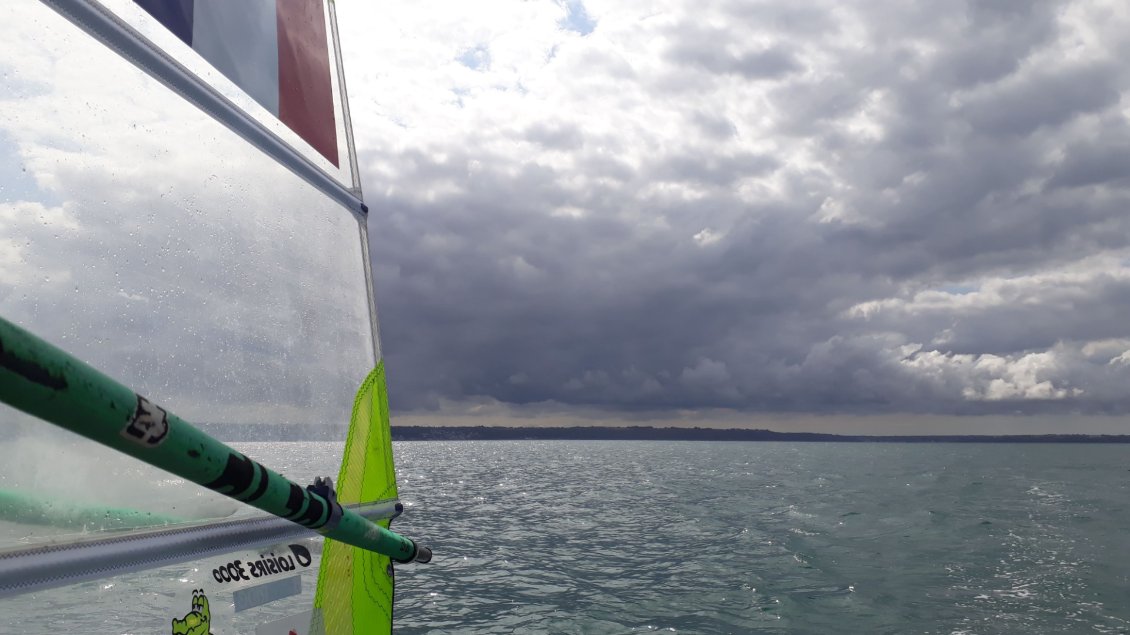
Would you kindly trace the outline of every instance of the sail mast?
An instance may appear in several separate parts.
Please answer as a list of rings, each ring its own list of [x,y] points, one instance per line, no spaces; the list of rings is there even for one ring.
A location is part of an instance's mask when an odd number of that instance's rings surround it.
[[[335,60],[335,65],[338,79],[344,130],[346,141],[348,158],[353,186],[353,192],[359,200],[363,200],[358,161],[352,126],[352,121],[341,49],[338,24],[336,14],[336,5],[334,0],[327,0],[331,38]]]

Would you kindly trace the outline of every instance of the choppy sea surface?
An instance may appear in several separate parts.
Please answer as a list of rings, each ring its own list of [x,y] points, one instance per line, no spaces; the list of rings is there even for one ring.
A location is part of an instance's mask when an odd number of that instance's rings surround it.
[[[482,633],[896,633],[945,634],[1130,633],[1130,445],[936,444],[501,441],[396,442],[400,494],[408,509],[392,528],[433,547],[433,563],[398,566],[395,620],[397,634]],[[194,589],[209,584],[210,562],[192,563],[0,600],[0,633],[167,633],[174,607],[183,614]],[[247,454],[301,481],[330,472],[341,445],[322,443],[238,443]],[[305,573],[301,595],[263,606],[264,610],[218,616],[214,633],[253,632],[269,615],[310,607],[316,566]],[[231,602],[217,587],[213,603]]]
[[[393,528],[426,539],[438,556],[432,565],[403,567],[398,574],[397,633],[621,633],[659,631],[690,633],[1130,633],[1130,446],[1098,445],[722,443],[517,441],[513,442],[421,442],[397,444],[402,498],[410,507]]]

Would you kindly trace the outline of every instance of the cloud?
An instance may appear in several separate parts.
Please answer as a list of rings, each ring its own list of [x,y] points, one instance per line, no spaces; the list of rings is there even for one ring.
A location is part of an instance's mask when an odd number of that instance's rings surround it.
[[[1126,18],[1101,2],[966,3],[942,8],[927,4],[720,2],[672,3],[585,3],[598,27],[584,37],[560,27],[558,14],[520,25],[517,16],[494,15],[486,42],[506,41],[510,57],[491,58],[508,71],[490,71],[454,108],[427,98],[449,87],[444,67],[397,56],[398,40],[345,33],[350,58],[396,56],[404,70],[351,83],[365,128],[362,158],[374,209],[372,243],[395,406],[418,412],[483,399],[520,408],[543,404],[631,413],[721,408],[750,413],[1124,413],[1122,348],[1104,343],[1126,341],[1123,280],[1128,270],[1127,174],[1120,153],[1130,131],[1122,99],[1129,81],[1120,59]],[[405,3],[392,8],[403,27],[430,29],[426,13]],[[409,83],[428,87],[385,99]]]
[[[977,131],[987,135],[1029,135],[1042,127],[1060,125],[1075,117],[1094,112],[1100,112],[1119,102],[1120,93],[1115,83],[1115,70],[1104,64],[1068,65],[1049,71],[1038,71],[1024,74],[1010,81],[1006,80],[985,90],[974,91],[964,109],[964,116]]]
[[[678,66],[687,66],[699,71],[718,74],[735,74],[750,80],[777,78],[801,70],[801,65],[790,51],[782,47],[736,51],[730,49],[719,40],[725,40],[729,34],[725,30],[697,32],[693,37],[687,37],[687,33],[677,28],[674,33],[681,37],[666,53],[667,61]]]

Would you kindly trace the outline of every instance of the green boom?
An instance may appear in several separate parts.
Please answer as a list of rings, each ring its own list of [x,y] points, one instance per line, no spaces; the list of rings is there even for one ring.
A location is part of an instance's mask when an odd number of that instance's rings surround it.
[[[78,359],[0,317],[0,400],[14,407],[200,485],[316,531],[332,539],[388,556],[397,562],[428,561],[431,551],[340,506],[325,489],[317,491],[306,489],[213,438]]]

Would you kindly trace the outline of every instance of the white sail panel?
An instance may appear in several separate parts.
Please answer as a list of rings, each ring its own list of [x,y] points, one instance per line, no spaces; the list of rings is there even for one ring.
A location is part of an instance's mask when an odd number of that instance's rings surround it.
[[[397,509],[384,389],[368,271],[363,209],[338,64],[330,65],[326,17],[333,9],[319,0],[275,0],[275,41],[251,36],[270,32],[269,2],[240,4],[243,21],[224,14],[235,4],[205,1],[155,3],[168,9],[191,4],[189,37],[140,1],[46,0],[16,3],[12,20],[0,27],[0,91],[13,98],[0,104],[0,182],[14,185],[0,193],[0,244],[10,248],[0,262],[0,315],[120,380],[158,404],[301,484],[340,471],[343,501],[383,515]],[[86,607],[80,620],[86,629],[140,632],[171,625],[174,633],[274,632],[283,624],[328,625],[348,605],[361,632],[389,630],[393,571],[387,557],[374,560],[386,577],[375,581],[337,560],[320,564],[322,542],[304,530],[0,405],[0,449],[18,458],[0,466],[0,609],[20,633],[51,633],[72,626],[75,606]],[[303,127],[301,119],[332,106],[329,135]],[[310,59],[294,52],[315,49],[318,90],[310,90]],[[351,587],[342,602],[324,600],[325,588]],[[348,424],[355,456],[351,463],[341,459]],[[288,108],[287,90],[315,96]],[[315,588],[322,598],[307,619]],[[354,400],[359,381],[367,376],[366,389]],[[235,43],[225,29],[246,35]]]
[[[0,311],[7,318],[108,373],[223,440],[276,441],[300,438],[342,444],[357,386],[375,365],[361,234],[357,217],[40,3],[25,0],[8,8],[14,19],[0,23],[3,46],[0,113],[0,182],[11,185],[0,192]],[[124,527],[121,517],[88,524],[81,510],[128,510],[149,513],[154,522],[191,521],[250,513],[243,507],[5,407],[0,408],[0,441],[8,459],[0,464],[0,489],[51,500],[71,511],[68,522],[28,524],[0,517],[0,547]],[[297,478],[337,474],[341,448],[317,466],[305,466]]]

